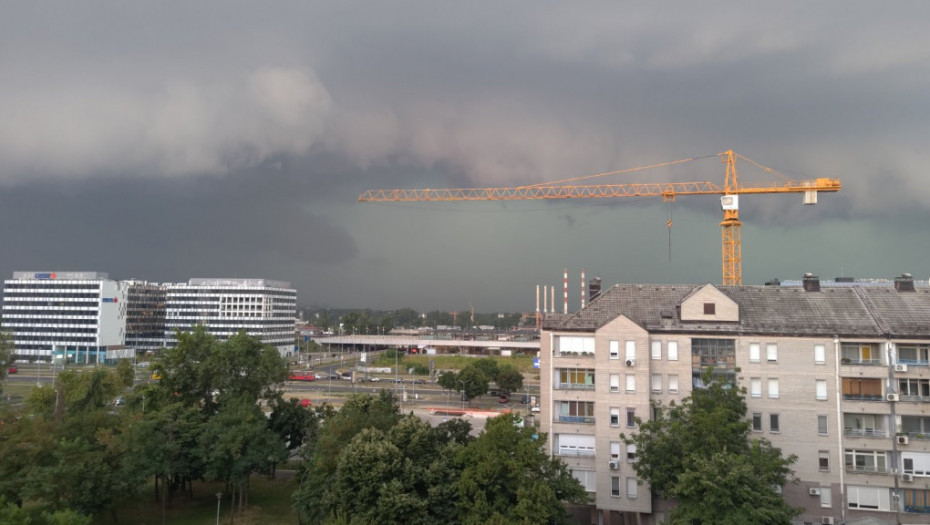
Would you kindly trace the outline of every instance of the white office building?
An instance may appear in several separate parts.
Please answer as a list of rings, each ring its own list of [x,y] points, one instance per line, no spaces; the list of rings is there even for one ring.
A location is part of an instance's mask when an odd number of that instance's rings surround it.
[[[185,283],[166,284],[165,323],[165,344],[170,347],[177,344],[176,330],[189,331],[198,324],[204,325],[209,333],[221,340],[225,340],[244,330],[250,335],[260,338],[263,343],[274,346],[285,356],[293,352],[295,337],[294,320],[296,316],[296,291],[286,282],[261,279],[239,279],[197,278]]]
[[[4,281],[2,329],[12,335],[15,358],[51,361],[53,355],[81,363],[95,363],[106,358],[107,349],[117,351],[125,342],[126,316],[125,287],[119,282],[108,278],[107,273],[93,272],[22,271],[13,273],[13,278]]]

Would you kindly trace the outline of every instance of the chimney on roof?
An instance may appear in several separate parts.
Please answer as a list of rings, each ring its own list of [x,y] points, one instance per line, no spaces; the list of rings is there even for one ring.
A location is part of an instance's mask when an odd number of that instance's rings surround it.
[[[765,286],[780,286],[781,283],[779,278],[773,278],[775,279],[765,282]]]
[[[810,292],[820,292],[820,283],[819,276],[816,276],[810,273],[805,273],[803,279],[803,287],[805,291]]]
[[[915,288],[913,278],[910,273],[905,273],[900,276],[895,278],[894,283],[895,289],[899,292],[914,292]]]

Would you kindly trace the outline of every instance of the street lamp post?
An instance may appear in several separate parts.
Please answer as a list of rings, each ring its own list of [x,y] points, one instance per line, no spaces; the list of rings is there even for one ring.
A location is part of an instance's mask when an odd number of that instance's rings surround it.
[[[216,492],[217,502],[217,503],[216,525],[219,525],[220,511],[221,501],[223,493],[222,492],[218,492],[217,494]]]
[[[465,401],[466,397],[465,390],[465,385],[469,383],[470,383],[470,381],[462,380],[458,380],[458,382],[462,384],[462,409],[464,412],[465,408]]]

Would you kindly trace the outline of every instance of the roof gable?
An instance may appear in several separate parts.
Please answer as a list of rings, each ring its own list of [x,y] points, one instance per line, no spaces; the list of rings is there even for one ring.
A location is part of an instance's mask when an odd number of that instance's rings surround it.
[[[684,298],[681,304],[681,312],[680,317],[681,321],[726,322],[739,322],[739,305],[711,284],[707,284],[702,287],[698,288]]]

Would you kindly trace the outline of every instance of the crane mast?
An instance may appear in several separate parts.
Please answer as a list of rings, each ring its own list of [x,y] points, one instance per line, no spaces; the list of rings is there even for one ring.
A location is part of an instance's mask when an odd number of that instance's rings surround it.
[[[565,184],[584,179],[636,171],[693,161],[698,158],[686,159],[625,170],[538,184],[513,187],[460,188],[442,189],[377,189],[364,191],[357,199],[361,202],[420,202],[523,200],[636,197],[660,196],[666,201],[673,201],[677,195],[721,195],[721,207],[725,216],[720,224],[722,233],[722,285],[741,286],[741,222],[738,215],[738,199],[741,194],[805,193],[804,204],[815,204],[817,191],[834,192],[841,190],[840,180],[830,178],[818,178],[810,180],[785,180],[781,182],[755,183],[739,182],[736,164],[737,157],[750,162],[768,171],[776,172],[730,150],[717,154],[726,168],[723,186],[709,181],[685,182],[609,184]]]

